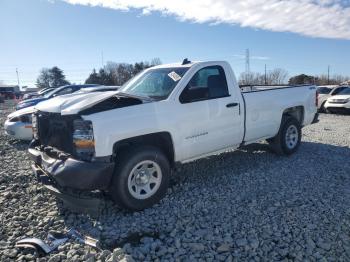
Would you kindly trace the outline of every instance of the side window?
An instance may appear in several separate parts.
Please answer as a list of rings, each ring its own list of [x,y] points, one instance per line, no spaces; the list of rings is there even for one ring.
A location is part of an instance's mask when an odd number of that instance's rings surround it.
[[[62,90],[57,93],[56,92],[56,96],[67,94],[69,94],[73,92],[73,90],[70,86],[69,88],[66,88]]]
[[[229,95],[227,83],[225,73],[221,66],[211,66],[200,69],[192,78],[187,85],[183,91],[180,96],[180,103],[188,103],[210,99],[225,97]]]
[[[331,94],[332,96],[336,95],[345,89],[347,87],[337,87],[339,88],[335,88]]]

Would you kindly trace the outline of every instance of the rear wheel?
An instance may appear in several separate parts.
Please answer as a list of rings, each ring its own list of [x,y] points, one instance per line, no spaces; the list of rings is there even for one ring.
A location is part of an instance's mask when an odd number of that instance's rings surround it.
[[[141,210],[150,207],[161,200],[165,195],[169,184],[170,172],[170,166],[168,160],[162,151],[155,147],[145,146],[136,148],[125,151],[123,155],[117,160],[116,168],[110,188],[109,192],[113,200],[121,206],[134,211]]]
[[[272,148],[277,154],[284,155],[289,155],[293,153],[297,150],[300,145],[302,133],[301,130],[301,126],[299,122],[294,117],[286,116],[288,117],[283,117],[281,125],[278,133],[275,137],[268,140]]]

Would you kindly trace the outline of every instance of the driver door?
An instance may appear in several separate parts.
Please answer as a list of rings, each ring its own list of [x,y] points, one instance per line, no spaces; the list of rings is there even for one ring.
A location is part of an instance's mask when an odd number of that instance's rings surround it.
[[[179,97],[181,112],[181,120],[179,124],[179,130],[181,134],[181,147],[183,154],[181,154],[185,159],[189,159],[238,145],[242,142],[243,132],[243,128],[241,127],[242,119],[239,106],[239,99],[230,94],[224,69],[220,66],[211,66],[203,68],[196,72]]]

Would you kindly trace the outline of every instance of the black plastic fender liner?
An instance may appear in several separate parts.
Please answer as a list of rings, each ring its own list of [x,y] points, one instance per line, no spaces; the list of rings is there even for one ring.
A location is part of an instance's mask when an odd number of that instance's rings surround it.
[[[63,202],[64,206],[73,212],[91,214],[89,215],[98,216],[100,211],[100,210],[104,203],[104,199],[101,195],[91,196],[82,196],[78,194],[74,194],[71,192],[66,192],[58,188],[54,181],[39,167],[35,165],[32,165],[32,168],[39,182],[41,182],[46,189],[53,195],[59,199]]]
[[[111,180],[112,175],[114,168],[114,163],[101,163],[93,162],[95,163],[85,162],[69,158],[65,161],[60,161],[51,166],[53,167],[48,169],[49,172],[60,186],[82,190],[107,189]]]
[[[30,147],[28,151],[32,159],[35,163],[37,167],[41,169],[43,173],[44,173],[57,183],[61,187],[85,191],[98,190],[104,190],[108,188],[112,177],[115,164],[113,161],[106,162],[104,157],[100,161],[88,162],[79,160],[69,157],[62,159],[51,157],[39,149]]]

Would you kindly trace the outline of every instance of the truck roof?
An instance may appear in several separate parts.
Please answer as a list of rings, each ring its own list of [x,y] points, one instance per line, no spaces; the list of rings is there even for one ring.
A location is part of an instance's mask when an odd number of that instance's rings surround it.
[[[192,66],[197,63],[199,63],[199,61],[194,61],[196,62],[191,62],[187,64],[177,63],[166,64],[158,65],[151,68],[167,68],[178,67],[182,67],[187,68]]]
[[[196,64],[207,63],[221,63],[225,61],[211,60],[213,61],[188,61],[188,63],[183,64],[183,62],[174,63],[168,64],[164,64],[152,67],[153,68],[165,68],[180,67],[187,68],[191,67]]]

